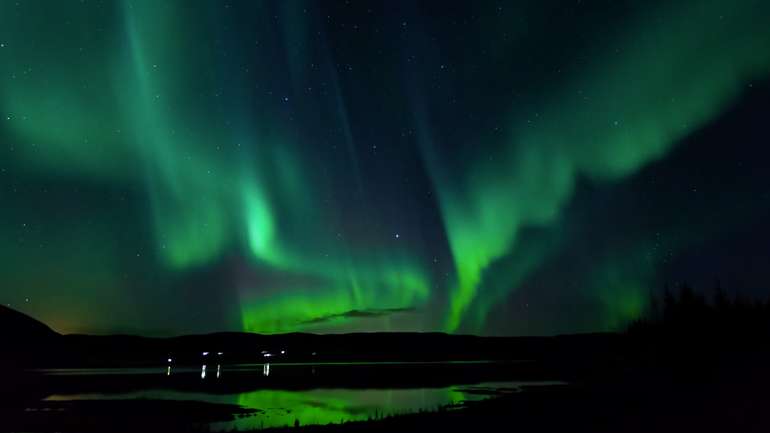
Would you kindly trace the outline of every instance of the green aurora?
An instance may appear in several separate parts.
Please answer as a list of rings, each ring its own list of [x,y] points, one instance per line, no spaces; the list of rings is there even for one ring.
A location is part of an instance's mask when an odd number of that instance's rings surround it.
[[[518,332],[523,324],[499,325],[526,319],[501,308],[567,250],[576,221],[567,208],[580,208],[578,185],[583,182],[600,189],[619,185],[669,157],[681,143],[737,104],[750,84],[770,78],[770,3],[762,1],[621,2],[612,9],[593,1],[569,28],[566,17],[555,18],[563,32],[544,30],[558,3],[525,2],[465,4],[474,18],[459,31],[480,36],[456,41],[451,30],[425,18],[441,4],[311,2],[117,1],[0,1],[0,240],[0,282],[4,300],[66,332],[129,331],[166,334],[222,329],[272,333],[293,331],[418,330],[494,334]],[[649,289],[660,281],[662,263],[720,228],[696,225],[683,237],[674,223],[638,233],[570,275],[597,316],[586,323],[561,322],[528,330],[539,333],[619,328],[642,313]],[[670,248],[649,259],[660,235]],[[561,288],[544,288],[548,298],[562,298]],[[483,120],[460,116],[469,111]]]

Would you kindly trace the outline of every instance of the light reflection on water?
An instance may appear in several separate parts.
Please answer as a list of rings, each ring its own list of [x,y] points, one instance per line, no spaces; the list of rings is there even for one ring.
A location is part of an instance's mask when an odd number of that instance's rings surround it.
[[[338,389],[332,388],[300,389],[260,389],[229,393],[223,391],[213,392],[206,390],[182,390],[150,388],[127,392],[104,393],[56,394],[46,397],[47,401],[139,399],[182,400],[224,404],[236,404],[256,411],[253,415],[241,417],[231,421],[210,423],[211,430],[251,429],[292,425],[298,420],[300,424],[325,424],[368,419],[388,415],[417,412],[423,410],[434,410],[440,407],[489,398],[495,395],[495,391],[514,392],[522,385],[552,385],[560,382],[524,382],[502,381],[481,383],[474,385],[459,385],[439,387]],[[213,366],[207,377],[207,365],[201,365],[199,380],[214,381]],[[169,367],[165,373],[175,378],[178,371],[197,371],[190,368]],[[264,377],[271,375],[271,364],[265,363],[260,366]],[[228,368],[223,369],[217,364],[216,378],[226,375]],[[285,367],[273,365],[278,373]]]

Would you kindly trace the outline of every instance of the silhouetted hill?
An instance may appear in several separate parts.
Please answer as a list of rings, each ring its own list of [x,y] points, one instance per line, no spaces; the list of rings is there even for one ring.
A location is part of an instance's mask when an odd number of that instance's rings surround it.
[[[29,364],[38,357],[37,355],[54,346],[61,336],[43,323],[11,308],[0,306],[0,343],[3,355],[0,359],[0,365],[9,364]]]
[[[133,336],[105,336],[67,335],[63,337],[63,351],[58,360],[60,364],[77,366],[158,365],[166,363],[167,358],[172,358],[175,364],[198,364],[205,361],[203,352],[208,352],[209,359],[216,356],[222,363],[299,362],[393,361],[401,362],[412,361],[530,360],[565,359],[592,353],[603,354],[617,345],[620,339],[614,334],[601,334],[549,337],[485,337],[436,333],[360,333],[323,335],[300,333],[269,335],[231,332],[163,338],[149,338]]]
[[[4,307],[0,312],[0,321],[5,347],[13,347],[5,358],[12,358],[28,367],[103,367],[164,365],[170,357],[175,365],[196,365],[202,362],[232,363],[329,362],[371,361],[416,362],[494,360],[531,360],[560,363],[572,360],[571,366],[581,365],[575,360],[606,356],[617,351],[621,342],[619,336],[612,334],[594,334],[548,337],[486,337],[437,333],[361,333],[324,335],[301,333],[268,335],[230,332],[162,338],[153,338],[125,335],[98,336],[84,335],[59,335],[43,324],[19,312]]]
[[[0,329],[2,333],[2,339],[4,343],[14,342],[21,343],[27,343],[39,339],[52,338],[60,335],[44,324],[35,319],[20,312],[4,306],[0,306]]]

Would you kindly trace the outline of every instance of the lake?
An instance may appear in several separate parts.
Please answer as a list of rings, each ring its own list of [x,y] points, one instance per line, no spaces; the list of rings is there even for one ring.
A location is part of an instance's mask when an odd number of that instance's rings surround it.
[[[478,362],[392,363],[334,363],[312,364],[273,363],[232,365],[168,366],[153,368],[121,369],[61,369],[36,371],[33,389],[38,389],[32,402],[24,407],[26,419],[46,418],[39,431],[55,427],[58,419],[66,420],[68,412],[82,414],[90,412],[110,413],[112,418],[124,416],[127,411],[131,417],[152,416],[158,418],[158,411],[170,415],[174,411],[189,413],[191,420],[212,430],[251,429],[299,424],[324,424],[367,419],[391,415],[460,407],[465,403],[519,391],[526,386],[551,385],[560,383],[543,376],[533,364],[525,362]],[[184,409],[177,406],[181,402],[206,403],[205,409]]]

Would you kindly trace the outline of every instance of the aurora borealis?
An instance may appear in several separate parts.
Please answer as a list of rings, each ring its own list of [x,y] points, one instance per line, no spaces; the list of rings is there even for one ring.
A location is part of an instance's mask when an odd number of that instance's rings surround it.
[[[730,292],[764,294],[769,286],[770,210],[767,119],[770,112],[770,3],[762,0],[618,1],[408,1],[0,0],[0,301],[45,321],[61,332],[119,332],[160,335],[231,330],[260,332],[439,331],[494,335],[547,334],[617,329],[640,315],[651,291],[685,279],[706,291],[718,277]]]

